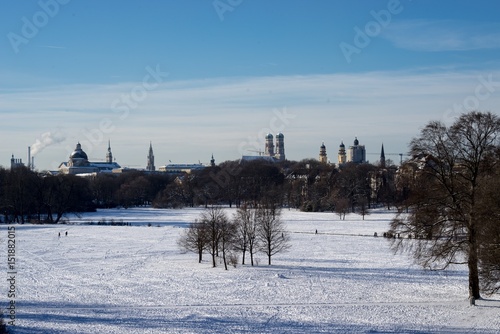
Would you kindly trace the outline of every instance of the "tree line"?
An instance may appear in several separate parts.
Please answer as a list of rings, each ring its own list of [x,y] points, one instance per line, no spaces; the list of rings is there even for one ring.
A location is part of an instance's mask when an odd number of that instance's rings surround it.
[[[239,162],[241,161],[226,161],[217,166],[209,167],[188,174],[174,175],[163,173],[150,173],[142,171],[132,171],[118,174],[102,173],[89,177],[83,177],[72,175],[38,173],[23,167],[18,167],[11,170],[0,168],[0,212],[4,221],[50,223],[59,223],[66,213],[92,211],[98,208],[149,206],[156,208],[175,208],[220,205],[235,206],[250,205],[254,207],[264,201],[271,201],[281,207],[298,208],[305,211],[334,211],[345,216],[346,212],[358,211],[364,215],[367,208],[379,203],[395,203],[396,194],[386,195],[397,190],[387,183],[374,191],[370,186],[370,177],[382,171],[380,167],[367,164],[358,165],[348,164],[339,169],[333,165],[320,163],[316,160],[310,159],[297,162],[289,161],[274,163],[263,161]]]

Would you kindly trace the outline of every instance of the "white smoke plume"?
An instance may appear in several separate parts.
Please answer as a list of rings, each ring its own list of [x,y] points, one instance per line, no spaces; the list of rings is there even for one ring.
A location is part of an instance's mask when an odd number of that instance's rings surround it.
[[[65,140],[65,138],[63,134],[59,133],[53,133],[49,131],[42,134],[40,138],[36,139],[35,143],[31,145],[31,152],[32,156],[33,156],[42,151],[47,147],[51,145],[59,143]]]

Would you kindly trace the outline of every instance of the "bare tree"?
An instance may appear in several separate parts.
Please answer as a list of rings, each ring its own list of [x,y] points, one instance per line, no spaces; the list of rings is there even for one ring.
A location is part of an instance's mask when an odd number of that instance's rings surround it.
[[[247,251],[250,255],[251,263],[252,267],[254,264],[254,255],[257,250],[257,225],[256,218],[255,209],[251,209],[244,203],[237,211],[234,218],[235,225],[235,229],[234,248],[237,250],[242,252],[242,264],[245,265],[245,257]]]
[[[71,212],[83,212],[88,210],[92,197],[89,180],[73,175],[58,175],[53,177],[47,177],[46,188],[50,196],[47,196],[46,209],[47,207],[47,219],[49,222],[57,224],[63,216],[65,214]],[[53,214],[57,215],[54,220]]]
[[[210,207],[201,214],[200,221],[207,228],[207,249],[212,257],[212,263],[213,267],[216,267],[216,259],[219,255],[219,251],[222,251],[223,258],[226,269],[227,269],[226,260],[225,256],[230,244],[230,238],[229,233],[232,233],[229,226],[230,222],[225,212],[219,207]]]
[[[202,261],[203,252],[207,246],[208,242],[207,230],[207,226],[203,223],[196,221],[190,224],[188,228],[182,233],[177,243],[179,247],[183,250],[198,253],[198,258],[200,264]]]
[[[225,270],[228,270],[227,263],[227,259],[228,255],[232,249],[232,245],[234,244],[235,232],[235,225],[232,221],[228,219],[225,213],[223,218],[222,216],[219,222],[220,236],[219,243]],[[236,262],[231,264],[236,265]]]
[[[290,238],[285,228],[284,224],[280,219],[280,211],[274,206],[261,205],[257,210],[256,214],[257,222],[258,222],[257,235],[259,242],[259,249],[268,256],[268,265],[271,265],[271,259],[273,255],[288,250],[290,247]]]
[[[474,299],[480,298],[479,253],[481,242],[480,236],[485,224],[478,209],[480,198],[480,180],[492,173],[492,157],[498,152],[500,129],[500,118],[490,113],[471,112],[460,116],[452,126],[448,127],[439,122],[430,122],[421,132],[420,136],[411,141],[411,153],[422,166],[416,176],[415,186],[410,190],[409,207],[409,214],[399,214],[392,222],[392,230],[396,233],[409,233],[422,236],[426,240],[419,241],[413,249],[414,256],[418,262],[429,268],[442,269],[454,263],[467,264],[469,275],[469,298]],[[397,241],[392,245],[396,248],[411,244]]]
[[[349,208],[349,201],[347,198],[341,197],[335,197],[333,201],[334,207],[334,211],[339,215],[339,219],[345,220],[346,213],[348,212]]]
[[[357,202],[357,212],[361,215],[363,220],[364,220],[366,215],[369,215],[370,211],[369,212],[368,200],[364,197],[360,197]]]

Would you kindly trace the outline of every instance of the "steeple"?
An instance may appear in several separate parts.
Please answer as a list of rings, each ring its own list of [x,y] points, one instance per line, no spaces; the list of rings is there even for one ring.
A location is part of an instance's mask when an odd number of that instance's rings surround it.
[[[326,147],[324,143],[324,141],[320,147],[319,160],[322,163],[327,163],[327,158]]]
[[[212,152],[212,156],[210,161],[210,165],[211,167],[215,167],[215,160]]]
[[[274,150],[273,135],[270,133],[268,133],[265,138],[266,142],[265,143],[265,153],[267,156],[274,157],[275,155]]]
[[[382,143],[380,159],[380,163],[381,167],[383,167],[384,168],[386,163],[385,158],[384,147],[383,143]]]
[[[343,142],[344,141],[342,141],[339,147],[338,156],[338,161],[339,165],[347,163],[346,162],[346,153],[345,146]]]
[[[155,171],[154,158],[153,150],[151,141],[150,143],[149,152],[147,159],[147,165],[146,170],[151,171]]]
[[[284,137],[285,136],[281,132],[276,135],[276,158],[281,161],[284,161],[285,159]]]
[[[112,163],[113,161],[113,156],[111,150],[110,144],[110,140],[108,138],[108,147],[106,155],[106,162],[108,163]]]

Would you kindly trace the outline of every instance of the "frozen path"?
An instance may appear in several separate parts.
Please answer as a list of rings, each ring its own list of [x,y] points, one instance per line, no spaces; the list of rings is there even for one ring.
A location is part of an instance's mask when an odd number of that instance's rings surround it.
[[[258,267],[240,266],[224,271],[222,267],[211,268],[208,255],[202,264],[198,264],[196,254],[181,254],[176,244],[180,231],[199,215],[200,209],[178,210],[133,209],[101,211],[78,219],[96,222],[103,217],[132,222],[135,226],[104,226],[72,225],[42,226],[23,225],[17,227],[19,262],[16,333],[292,333],[498,333],[500,326],[500,296],[496,295],[477,302],[478,306],[470,308],[467,301],[467,274],[463,266],[440,272],[427,272],[413,265],[407,255],[393,255],[385,238],[366,237],[386,230],[391,214],[382,212],[368,216],[362,222],[359,216],[353,215],[343,222],[331,213],[309,214],[284,210],[283,217],[292,233],[291,251],[275,256],[272,267],[266,266],[265,256],[259,255],[260,263]]]

